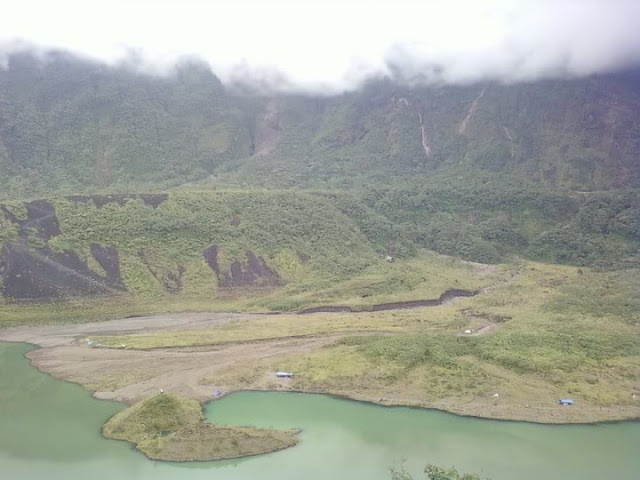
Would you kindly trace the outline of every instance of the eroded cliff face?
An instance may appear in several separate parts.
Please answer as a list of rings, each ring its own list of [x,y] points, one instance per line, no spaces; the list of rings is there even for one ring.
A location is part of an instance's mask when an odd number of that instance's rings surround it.
[[[54,300],[78,297],[127,294],[152,298],[167,295],[184,295],[190,297],[213,298],[226,290],[241,295],[243,291],[270,290],[305,275],[337,275],[349,271],[356,272],[381,259],[369,241],[359,230],[356,223],[325,199],[300,194],[239,192],[209,193],[195,193],[104,195],[78,195],[26,202],[17,201],[0,203],[0,291],[6,300]]]
[[[282,282],[277,272],[267,266],[265,259],[248,250],[245,253],[245,262],[240,259],[234,259],[227,269],[223,270],[218,263],[218,249],[217,245],[213,245],[203,250],[203,256],[210,268],[215,272],[219,288],[254,287],[273,287],[281,285]]]
[[[46,199],[10,205],[0,205],[0,209],[5,217],[5,228],[13,227],[14,235],[3,243],[0,258],[0,286],[3,297],[18,300],[48,300],[73,296],[84,296],[119,293],[126,290],[120,272],[120,263],[117,248],[92,243],[84,258],[71,248],[62,248],[50,242],[62,234],[54,206]],[[94,198],[75,196],[72,201],[94,201],[101,205],[107,204],[107,197],[98,196]],[[126,201],[121,197],[115,196],[112,201]]]

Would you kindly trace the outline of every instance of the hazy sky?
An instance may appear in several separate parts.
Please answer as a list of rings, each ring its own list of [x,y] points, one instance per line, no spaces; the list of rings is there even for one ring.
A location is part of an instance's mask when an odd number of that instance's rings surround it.
[[[353,88],[369,75],[393,73],[408,80],[462,82],[490,79],[514,81],[548,77],[583,75],[640,64],[640,0],[448,0],[444,1],[374,0],[359,1],[307,0],[239,0],[217,1],[176,0],[99,0],[14,0],[4,2],[0,16],[0,45],[15,45],[17,40],[43,47],[60,47],[114,63],[136,52],[143,70],[166,71],[179,56],[195,55],[207,61],[223,80],[249,74],[255,77],[274,78],[279,71],[298,88],[309,90],[327,89],[332,91]]]

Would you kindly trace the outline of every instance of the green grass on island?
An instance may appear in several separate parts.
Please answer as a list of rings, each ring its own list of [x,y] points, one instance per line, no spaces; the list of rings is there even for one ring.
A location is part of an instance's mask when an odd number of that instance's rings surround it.
[[[205,423],[201,405],[195,400],[180,398],[174,395],[162,393],[144,400],[115,415],[103,425],[103,435],[108,438],[128,441],[134,443],[137,449],[151,459],[169,461],[200,461],[225,459],[262,454],[290,447],[297,443],[296,430],[275,430],[246,427],[230,427]]]

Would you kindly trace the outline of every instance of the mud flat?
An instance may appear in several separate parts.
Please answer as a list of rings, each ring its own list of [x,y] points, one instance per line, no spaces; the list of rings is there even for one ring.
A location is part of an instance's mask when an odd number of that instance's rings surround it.
[[[266,318],[297,322],[306,317],[285,314],[274,317],[247,314],[195,313],[132,318],[76,325],[18,328],[0,332],[0,341],[25,342],[42,347],[26,354],[32,365],[55,378],[80,384],[91,390],[96,398],[119,401],[132,404],[163,391],[202,402],[217,398],[216,391],[230,392],[248,390],[326,393],[352,399],[388,405],[404,405],[437,409],[467,416],[546,423],[586,423],[640,418],[640,406],[610,407],[594,405],[585,401],[565,409],[554,404],[554,398],[560,398],[560,390],[536,378],[516,378],[504,369],[493,367],[485,372],[506,385],[518,380],[518,385],[498,398],[492,395],[429,397],[426,390],[408,385],[390,385],[382,390],[374,385],[359,385],[355,382],[339,385],[328,383],[321,385],[305,382],[304,371],[292,379],[277,379],[274,374],[283,362],[330,350],[322,349],[349,335],[373,334],[390,335],[403,332],[392,330],[387,332],[359,330],[298,336],[283,336],[245,341],[237,341],[208,345],[149,349],[109,348],[90,348],[85,340],[91,336],[163,332],[208,332],[228,329],[235,322],[245,322],[245,329]],[[346,321],[362,313],[329,314],[319,320],[330,322],[337,315],[347,315]],[[383,311],[363,319],[375,323],[375,316],[390,315]],[[539,395],[539,401],[526,404],[533,395]]]

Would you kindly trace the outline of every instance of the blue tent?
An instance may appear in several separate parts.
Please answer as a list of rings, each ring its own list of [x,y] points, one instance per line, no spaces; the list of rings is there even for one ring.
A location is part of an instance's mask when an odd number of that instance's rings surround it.
[[[568,398],[565,399],[561,399],[557,401],[558,404],[563,405],[573,405],[575,400]]]

